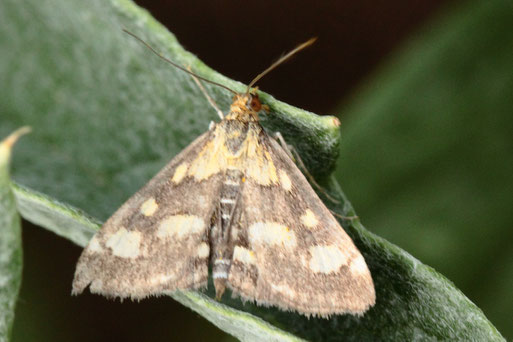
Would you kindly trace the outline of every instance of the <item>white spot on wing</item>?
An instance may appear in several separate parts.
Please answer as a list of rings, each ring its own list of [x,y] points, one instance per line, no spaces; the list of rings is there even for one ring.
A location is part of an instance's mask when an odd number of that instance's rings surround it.
[[[279,177],[281,186],[287,191],[291,191],[292,187],[292,184],[290,179],[286,172],[280,169],[278,173],[279,173]]]
[[[117,232],[109,236],[105,243],[107,247],[111,248],[113,255],[124,258],[136,258],[140,253],[140,244],[142,237],[141,232],[135,231],[128,231],[124,228],[120,228]]]
[[[91,240],[89,242],[87,248],[88,251],[92,253],[101,253],[103,250],[96,235],[96,233]]]
[[[148,199],[141,205],[140,210],[141,213],[146,216],[151,216],[155,213],[158,208],[158,205],[153,197],[152,197]]]
[[[204,231],[205,225],[202,219],[196,216],[192,215],[174,215],[167,218],[161,222],[158,228],[157,232],[157,236],[161,238],[174,237],[182,239],[192,234],[200,233]]]
[[[255,259],[254,252],[240,246],[235,246],[233,254],[233,260],[235,260],[245,264],[253,264],[255,263]]]
[[[369,272],[365,261],[362,255],[360,254],[354,258],[351,262],[350,267],[350,271],[355,274],[364,274]]]
[[[305,211],[305,214],[301,216],[301,220],[304,225],[309,228],[312,228],[316,226],[319,222],[317,218],[310,208]]]
[[[204,242],[200,244],[197,251],[197,257],[201,258],[205,258],[209,256],[210,247]]]
[[[273,222],[259,222],[252,224],[249,228],[249,239],[252,244],[268,244],[281,245],[285,247],[292,248],[296,246],[297,242],[295,234],[287,227],[281,224]]]
[[[315,272],[328,273],[334,272],[338,270],[342,265],[346,265],[348,260],[348,256],[342,252],[339,248],[333,245],[319,245],[310,247],[310,251],[311,257],[309,264],[310,269]]]
[[[185,176],[188,168],[188,164],[185,162],[181,163],[176,169],[174,174],[172,178],[172,181],[177,184],[181,182],[181,181]]]

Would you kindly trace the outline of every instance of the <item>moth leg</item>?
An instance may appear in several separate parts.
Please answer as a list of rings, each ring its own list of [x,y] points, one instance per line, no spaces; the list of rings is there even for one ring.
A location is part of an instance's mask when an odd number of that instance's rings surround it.
[[[345,216],[338,213],[333,210],[332,210],[328,208],[333,215],[341,219],[346,220],[352,221],[360,218],[359,217],[358,215],[349,216]]]
[[[280,132],[275,132],[274,135],[290,159],[295,162],[300,169],[303,173],[307,177],[311,184],[315,186],[318,190],[322,192],[324,196],[334,203],[339,204],[340,202],[327,193],[327,191],[316,182],[314,178],[309,172],[296,149],[292,145],[288,145],[283,137]]]
[[[209,103],[216,111],[221,120],[225,117],[223,113],[212,98],[209,95],[198,78],[191,74],[191,76],[203,94],[206,98]],[[187,69],[192,72],[190,66],[187,66]]]

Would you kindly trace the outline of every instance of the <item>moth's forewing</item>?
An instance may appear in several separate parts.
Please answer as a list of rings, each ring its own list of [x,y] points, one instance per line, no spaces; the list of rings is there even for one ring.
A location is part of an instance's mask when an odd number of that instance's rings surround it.
[[[178,155],[141,189],[117,210],[94,236],[83,252],[78,262],[73,283],[73,293],[80,293],[89,285],[92,292],[114,297],[125,297],[140,298],[168,291],[206,286],[208,275],[209,244],[207,234],[222,175],[217,174],[204,180],[198,181],[187,172],[189,164],[212,138],[212,132],[208,131],[197,139]]]
[[[270,186],[262,186],[249,176],[243,185],[240,209],[242,211],[238,238],[235,242],[234,254],[228,280],[228,284],[235,294],[263,305],[274,305],[287,310],[295,310],[307,315],[316,315],[325,316],[338,313],[361,314],[375,303],[375,295],[373,281],[364,259],[352,241],[319,198],[302,174],[278,143],[264,133],[261,137],[258,146],[270,155],[278,176],[278,183]]]

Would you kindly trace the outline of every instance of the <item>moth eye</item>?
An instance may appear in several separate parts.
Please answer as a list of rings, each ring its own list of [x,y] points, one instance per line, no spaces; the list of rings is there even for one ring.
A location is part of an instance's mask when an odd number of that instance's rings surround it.
[[[261,110],[262,106],[262,105],[258,98],[255,98],[253,97],[250,102],[250,105],[251,109],[257,112]]]

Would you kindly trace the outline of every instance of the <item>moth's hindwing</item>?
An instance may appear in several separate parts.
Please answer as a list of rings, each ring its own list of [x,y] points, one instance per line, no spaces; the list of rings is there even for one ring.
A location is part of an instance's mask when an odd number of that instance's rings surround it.
[[[275,168],[278,182],[270,186],[261,185],[251,177],[247,177],[242,188],[240,211],[242,210],[238,224],[239,233],[235,243],[232,262],[228,278],[228,285],[234,293],[247,300],[253,300],[262,305],[275,305],[286,310],[296,310],[304,314],[326,316],[339,313],[361,314],[375,303],[375,294],[372,278],[363,257],[352,241],[318,197],[297,167],[288,157],[279,144],[264,133],[259,144],[271,158]]]
[[[207,179],[197,180],[188,173],[190,163],[211,139],[212,135],[210,130],[197,139],[176,157],[138,192],[129,199],[103,226],[93,237],[79,259],[73,283],[73,293],[80,293],[89,285],[92,292],[114,297],[124,297],[141,298],[153,294],[179,289],[203,287],[207,284],[208,271],[209,245],[207,234],[221,179],[220,174],[215,174]]]

